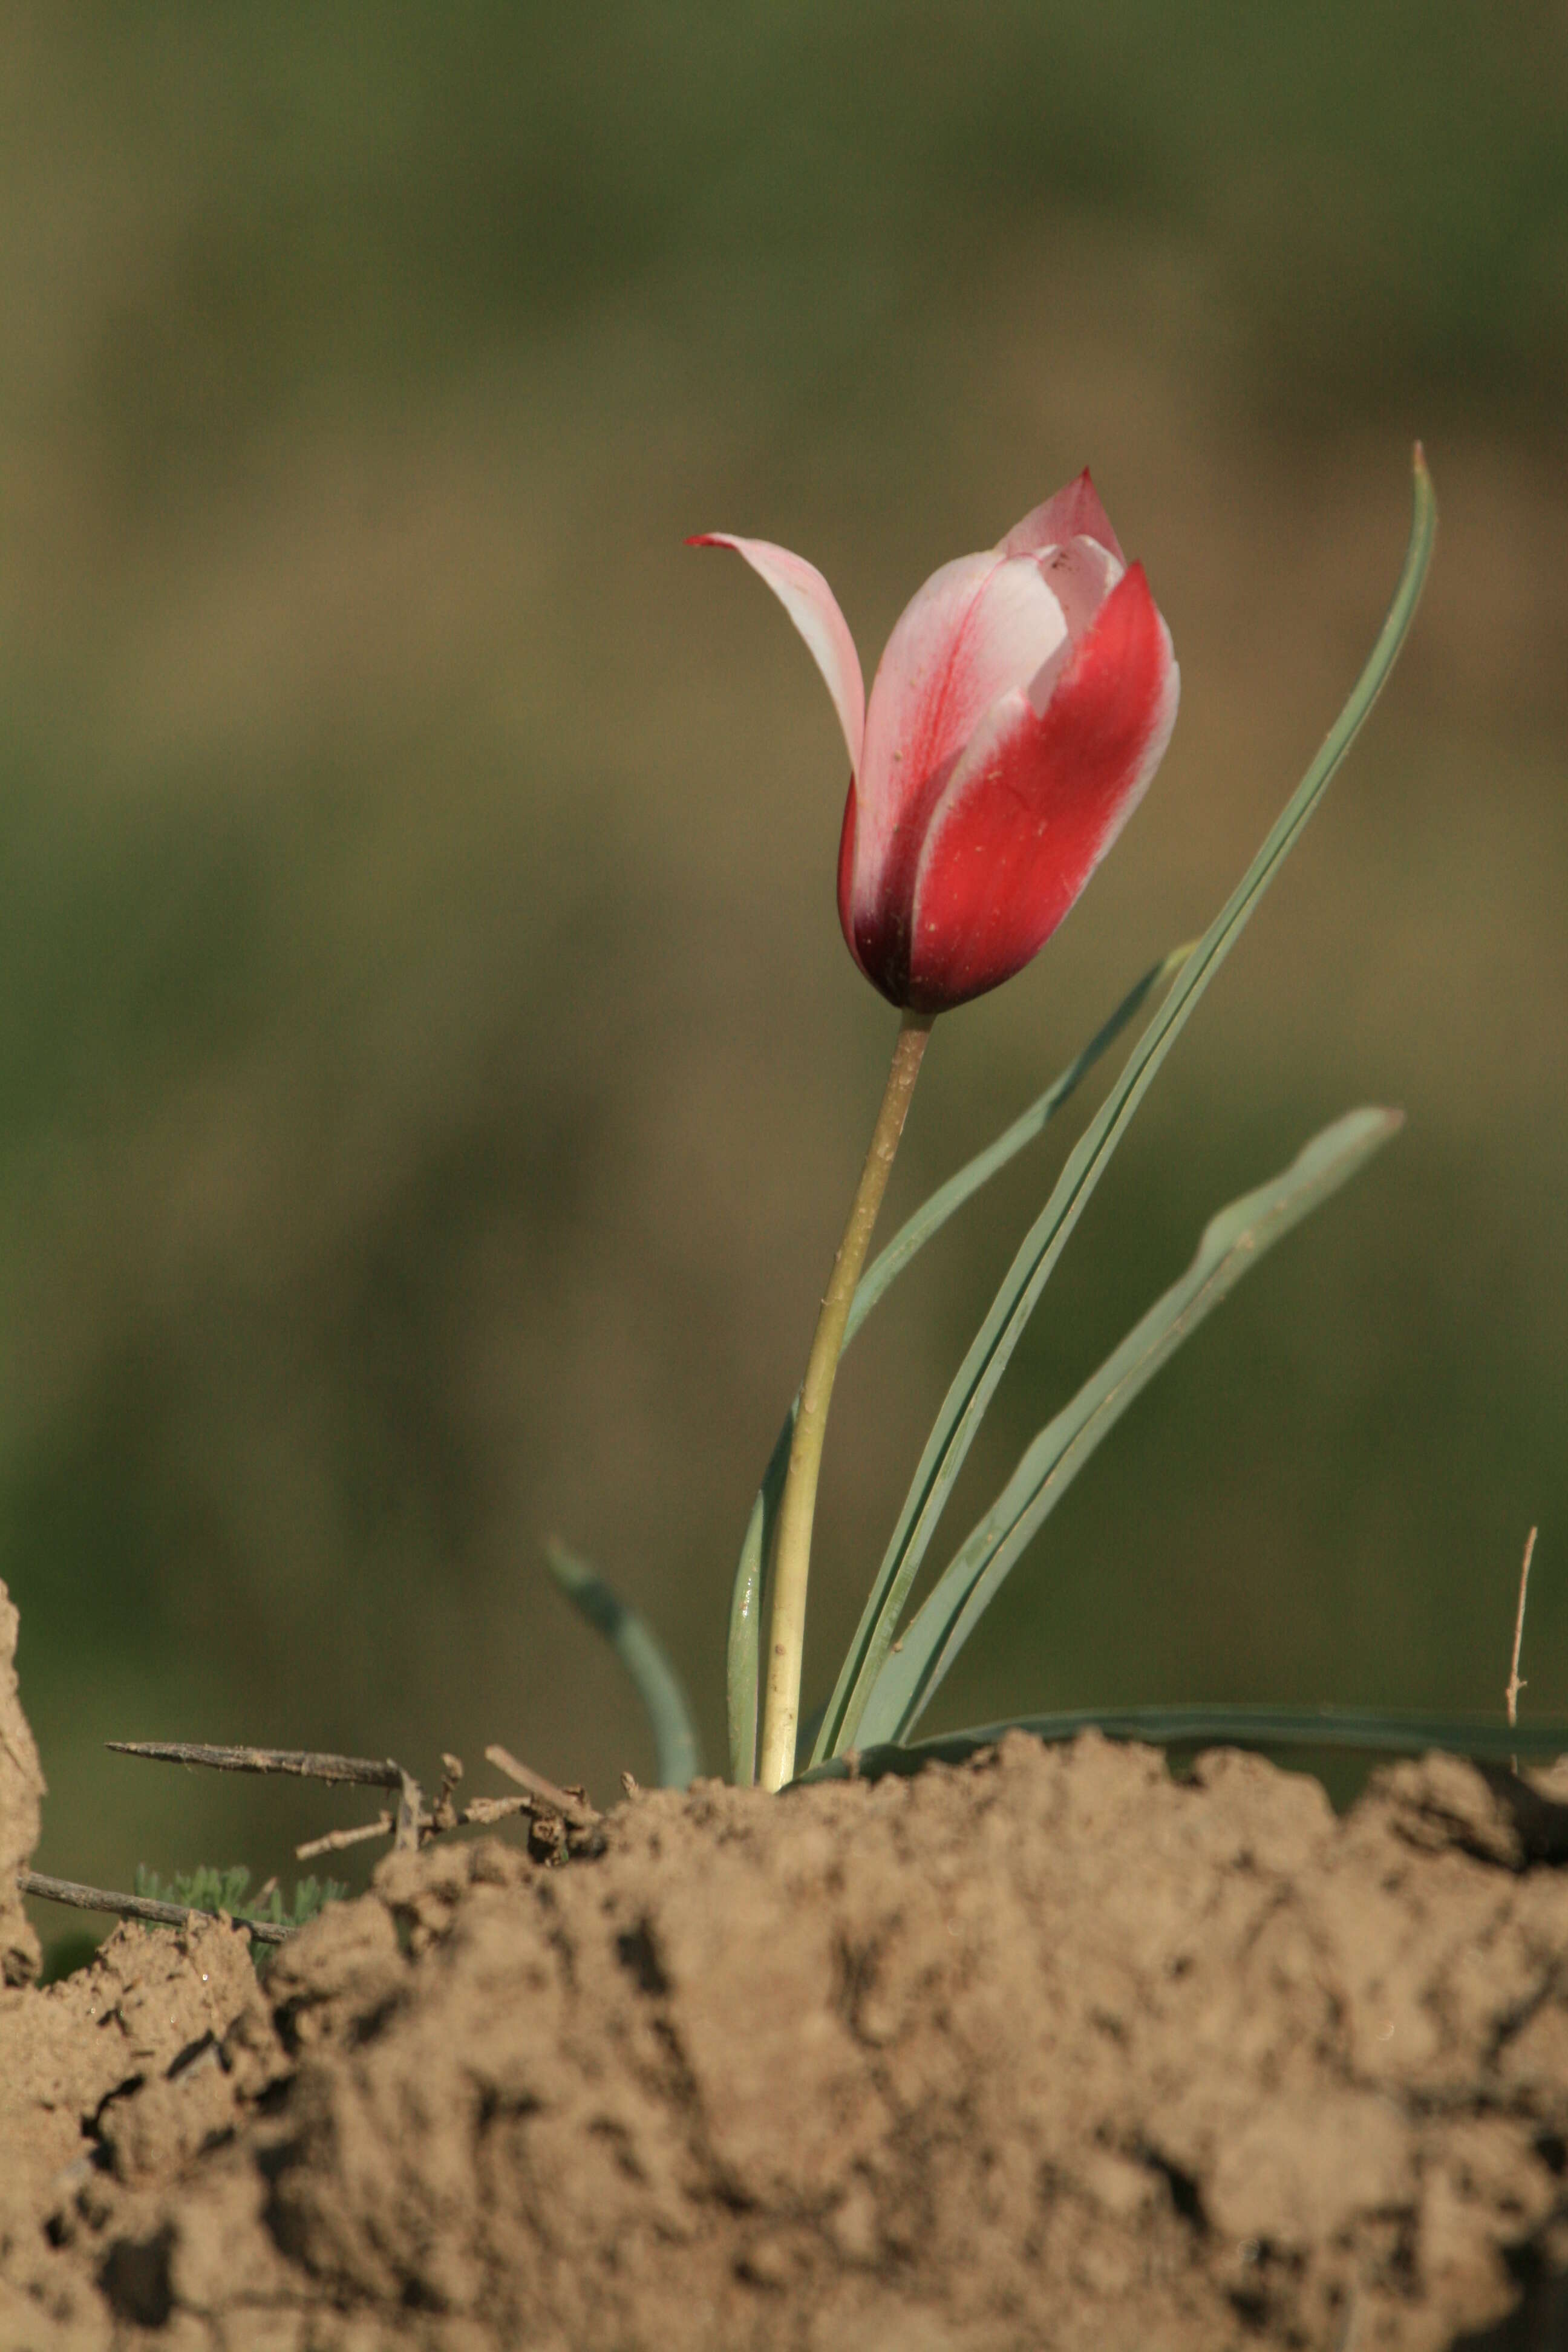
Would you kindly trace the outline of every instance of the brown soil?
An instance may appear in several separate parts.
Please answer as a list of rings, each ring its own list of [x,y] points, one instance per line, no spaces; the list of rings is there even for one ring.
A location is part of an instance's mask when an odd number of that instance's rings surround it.
[[[5,1584],[0,1580],[0,1984],[8,1987],[28,1984],[37,1973],[40,1955],[37,1941],[16,1889],[16,1874],[29,1863],[38,1835],[44,1783],[36,1746],[20,1701],[15,1665],[18,1618]]]
[[[0,2345],[358,2352],[381,2345],[461,2352],[865,2347],[863,2352],[1220,2352],[1237,2347],[1519,2347],[1568,2344],[1568,1806],[1444,1759],[1394,1769],[1341,1822],[1313,1781],[1225,1752],[1177,1783],[1158,1755],[1088,1738],[1054,1751],[1016,1736],[974,1766],[764,1799],[716,1787],[637,1798],[611,1817],[605,1853],[552,1870],[492,1840],[388,1861],[370,1897],[329,1911],[257,1983],[241,1935],[216,1923],[178,1935],[121,1927],[92,1968],[52,1988],[0,1994]]]

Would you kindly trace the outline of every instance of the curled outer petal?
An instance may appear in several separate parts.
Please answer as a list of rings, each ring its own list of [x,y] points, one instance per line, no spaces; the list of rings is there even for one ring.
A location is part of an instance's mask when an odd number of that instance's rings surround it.
[[[974,730],[925,826],[910,898],[881,940],[850,941],[858,961],[891,1001],[922,1011],[943,1010],[985,992],[1022,969],[1058,927],[1148,787],[1174,724],[1180,681],[1168,631],[1135,564],[1117,584],[1057,681],[1042,712],[1020,691],[1004,696]]]
[[[805,642],[827,686],[840,721],[853,773],[860,769],[865,729],[865,694],[858,656],[847,622],[825,577],[805,559],[772,542],[724,533],[705,533],[689,538],[688,545],[725,547],[738,552],[774,592]]]

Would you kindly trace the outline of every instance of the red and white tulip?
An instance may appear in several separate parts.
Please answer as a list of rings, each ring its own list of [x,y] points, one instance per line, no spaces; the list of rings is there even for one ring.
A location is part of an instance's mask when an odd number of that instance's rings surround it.
[[[1060,923],[1148,787],[1174,726],[1180,680],[1169,635],[1139,564],[1129,566],[1087,472],[1025,518],[995,549],[949,562],[921,588],[893,629],[867,702],[853,638],[826,579],[804,559],[769,542],[714,532],[690,543],[734,548],[775,592],[813,654],[838,711],[852,769],[839,854],[838,904],[844,936],[860,970],[894,1005],[932,1014],[979,995],[1021,971]]]

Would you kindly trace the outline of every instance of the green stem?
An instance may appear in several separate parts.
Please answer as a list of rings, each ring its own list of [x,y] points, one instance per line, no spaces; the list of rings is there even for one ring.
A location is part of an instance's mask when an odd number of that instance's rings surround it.
[[[801,1394],[780,1512],[768,1644],[760,1781],[768,1790],[777,1790],[794,1775],[806,1598],[815,1507],[827,1415],[847,1320],[935,1015],[904,1013],[879,1113],[817,1325]]]

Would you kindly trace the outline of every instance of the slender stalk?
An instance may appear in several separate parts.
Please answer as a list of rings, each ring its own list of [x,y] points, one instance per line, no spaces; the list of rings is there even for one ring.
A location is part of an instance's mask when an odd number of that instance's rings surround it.
[[[879,1116],[820,1314],[802,1389],[780,1511],[768,1643],[760,1780],[765,1790],[777,1790],[792,1777],[795,1766],[806,1597],[815,1507],[827,1416],[847,1318],[904,1126],[934,1015],[904,1013]]]

